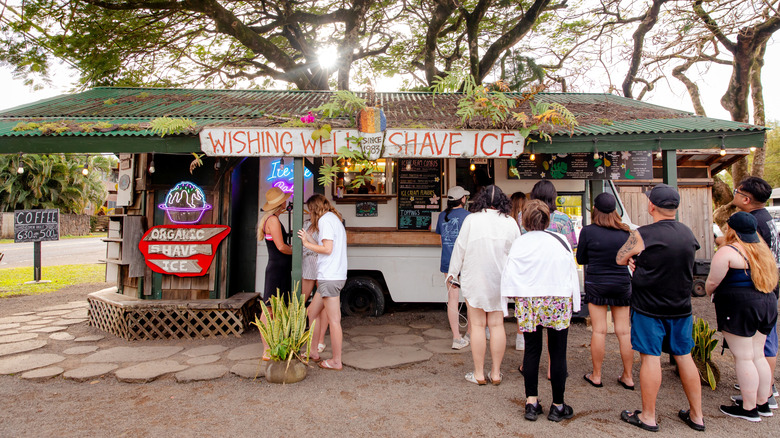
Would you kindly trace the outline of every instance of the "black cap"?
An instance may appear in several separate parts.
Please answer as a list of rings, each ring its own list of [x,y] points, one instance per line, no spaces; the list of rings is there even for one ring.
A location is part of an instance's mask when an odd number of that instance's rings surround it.
[[[615,197],[611,193],[604,192],[595,197],[594,204],[596,209],[603,213],[610,213],[616,210],[616,201]]]
[[[745,243],[756,243],[761,242],[756,231],[757,229],[757,220],[752,214],[740,211],[732,215],[727,222],[729,227],[734,230],[741,241]]]
[[[680,202],[680,197],[677,191],[673,187],[662,183],[657,185],[645,193],[648,197],[651,203],[657,207],[669,209],[677,209]]]

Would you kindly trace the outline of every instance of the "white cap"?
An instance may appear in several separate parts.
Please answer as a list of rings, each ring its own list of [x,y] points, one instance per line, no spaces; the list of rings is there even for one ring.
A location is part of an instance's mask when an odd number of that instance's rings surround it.
[[[447,195],[448,200],[458,200],[471,193],[460,186],[454,186],[448,190]]]

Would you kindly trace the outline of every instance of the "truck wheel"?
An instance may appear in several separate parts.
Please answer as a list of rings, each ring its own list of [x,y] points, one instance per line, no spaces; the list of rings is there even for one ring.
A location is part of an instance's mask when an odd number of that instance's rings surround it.
[[[341,297],[342,313],[348,316],[379,316],[384,313],[385,305],[385,301],[383,289],[377,281],[369,277],[356,277],[348,280],[341,292]]]
[[[694,280],[692,288],[692,296],[699,297],[706,296],[705,282],[704,280],[698,279]]]

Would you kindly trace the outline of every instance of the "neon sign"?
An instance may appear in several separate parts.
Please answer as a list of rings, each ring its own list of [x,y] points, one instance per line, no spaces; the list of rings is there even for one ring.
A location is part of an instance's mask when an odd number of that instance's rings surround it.
[[[291,166],[283,166],[280,164],[280,160],[275,160],[270,163],[270,167],[269,176],[265,179],[270,182],[272,186],[280,188],[284,193],[292,193],[294,190],[294,173]],[[311,171],[304,167],[304,179],[310,179],[313,175]]]
[[[194,224],[200,221],[205,211],[212,209],[212,205],[206,202],[203,190],[198,186],[190,182],[183,181],[178,183],[167,193],[165,204],[159,204],[158,208],[165,211],[170,221],[179,224]]]

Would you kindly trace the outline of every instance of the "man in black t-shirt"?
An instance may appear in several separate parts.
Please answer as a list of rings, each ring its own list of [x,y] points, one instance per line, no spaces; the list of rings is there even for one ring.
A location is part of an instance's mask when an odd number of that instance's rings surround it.
[[[631,338],[632,348],[640,353],[640,383],[642,390],[642,410],[621,412],[621,420],[646,430],[655,431],[659,430],[656,420],[656,400],[662,378],[660,355],[665,346],[676,360],[683,387],[690,404],[690,410],[680,410],[677,416],[693,429],[701,432],[705,429],[701,404],[701,386],[699,374],[691,355],[693,344],[691,294],[695,253],[700,247],[690,228],[674,219],[681,198],[675,189],[665,184],[658,184],[648,193],[648,211],[653,218],[653,223],[639,228],[632,232],[628,240],[618,252],[615,262],[633,267],[631,306]]]
[[[780,239],[774,227],[771,216],[764,206],[771,195],[772,187],[763,179],[756,177],[748,177],[743,179],[734,191],[734,198],[732,203],[742,211],[750,213],[756,218],[758,225],[757,229],[758,233],[769,246],[775,258],[776,263],[780,266]],[[777,327],[775,327],[767,337],[764,348],[764,355],[771,368],[773,378],[777,363],[778,343]],[[778,409],[778,404],[776,398],[778,394],[772,381],[772,393],[768,402],[771,409]],[[720,245],[722,237],[715,241]],[[778,287],[774,291],[778,296]]]

